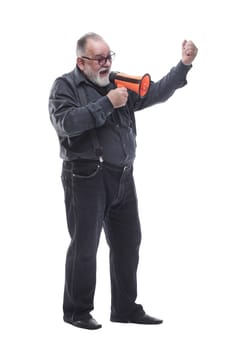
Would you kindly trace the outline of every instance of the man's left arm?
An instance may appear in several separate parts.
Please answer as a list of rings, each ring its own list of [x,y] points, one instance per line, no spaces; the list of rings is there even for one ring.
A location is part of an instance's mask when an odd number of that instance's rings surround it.
[[[196,47],[192,41],[184,40],[182,44],[182,57],[179,63],[174,67],[170,71],[170,72],[157,82],[152,81],[150,86],[149,91],[146,97],[141,99],[139,98],[135,101],[134,108],[135,111],[151,106],[155,104],[164,102],[170,98],[178,88],[180,88],[187,84],[186,76],[188,72],[192,67],[192,63],[196,56],[198,51]]]

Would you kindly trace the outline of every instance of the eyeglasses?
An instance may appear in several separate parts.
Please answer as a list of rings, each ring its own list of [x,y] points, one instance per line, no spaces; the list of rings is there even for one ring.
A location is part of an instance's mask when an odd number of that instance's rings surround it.
[[[102,66],[106,64],[108,60],[111,62],[112,62],[112,61],[115,57],[115,53],[111,51],[108,56],[104,57],[106,56],[101,56],[97,58],[92,58],[85,56],[81,56],[81,58],[86,59],[92,61],[97,61],[100,66]]]

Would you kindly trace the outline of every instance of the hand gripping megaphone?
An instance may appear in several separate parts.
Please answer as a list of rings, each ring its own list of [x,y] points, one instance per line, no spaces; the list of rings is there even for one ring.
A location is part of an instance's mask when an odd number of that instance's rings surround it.
[[[146,74],[141,77],[142,76],[131,76],[124,73],[116,72],[111,72],[109,76],[109,78],[110,82],[114,83],[117,87],[126,87],[126,88],[135,92],[141,97],[145,97],[149,89],[151,79],[149,74]]]

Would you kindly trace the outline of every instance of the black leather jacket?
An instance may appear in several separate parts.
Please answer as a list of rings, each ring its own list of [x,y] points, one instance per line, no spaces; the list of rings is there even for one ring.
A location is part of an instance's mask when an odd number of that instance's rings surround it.
[[[95,140],[93,140],[93,130],[95,130],[99,144],[101,145],[104,160],[111,163],[122,166],[133,162],[136,150],[136,129],[134,112],[167,100],[177,89],[182,87],[187,83],[186,76],[191,66],[186,66],[180,61],[177,66],[173,67],[167,75],[157,82],[151,82],[148,94],[144,98],[140,98],[135,92],[129,91],[128,103],[122,108],[114,109],[110,101],[106,95],[109,89],[116,88],[111,83],[106,89],[98,87],[89,82],[77,67],[72,71],[56,79],[52,87],[49,98],[49,110],[51,121],[57,133],[60,144],[60,157],[65,160],[86,159],[98,159],[95,148]],[[81,101],[80,92],[81,85],[86,97],[86,101]]]

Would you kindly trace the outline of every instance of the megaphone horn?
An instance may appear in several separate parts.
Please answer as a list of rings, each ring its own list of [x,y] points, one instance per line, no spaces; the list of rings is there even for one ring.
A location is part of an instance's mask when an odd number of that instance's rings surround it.
[[[126,88],[135,92],[141,97],[145,97],[149,89],[151,79],[149,74],[146,74],[141,77],[139,76],[131,76],[124,73],[116,72],[111,72],[109,76],[109,78],[110,82],[114,83],[117,87],[126,87]]]

